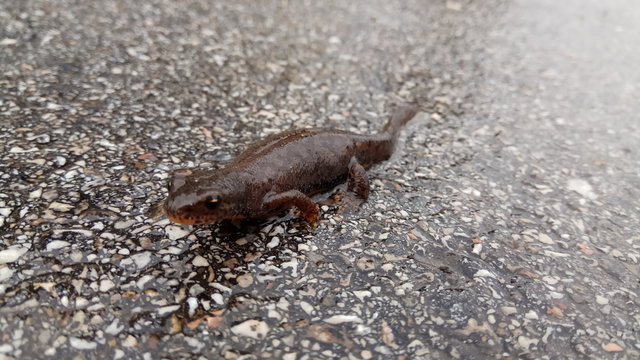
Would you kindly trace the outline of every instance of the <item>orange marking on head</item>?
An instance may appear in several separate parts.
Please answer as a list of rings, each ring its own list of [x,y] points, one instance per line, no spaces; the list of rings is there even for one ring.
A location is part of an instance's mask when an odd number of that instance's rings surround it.
[[[194,225],[196,224],[195,220],[186,218],[179,217],[167,214],[168,219],[172,221],[173,222],[186,225]]]

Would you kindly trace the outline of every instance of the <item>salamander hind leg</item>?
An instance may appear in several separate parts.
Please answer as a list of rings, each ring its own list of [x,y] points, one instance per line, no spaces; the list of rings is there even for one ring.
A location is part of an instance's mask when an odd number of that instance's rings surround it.
[[[275,193],[269,194],[264,198],[262,206],[263,212],[268,215],[276,214],[277,212],[296,207],[299,211],[302,217],[312,226],[316,225],[318,218],[318,205],[310,198],[303,193],[297,190],[290,190],[282,193]]]
[[[362,165],[358,162],[355,156],[351,158],[349,165],[349,172],[347,186],[348,191],[356,196],[356,198],[360,200],[357,206],[366,201],[369,195],[369,182],[368,177],[366,171]]]

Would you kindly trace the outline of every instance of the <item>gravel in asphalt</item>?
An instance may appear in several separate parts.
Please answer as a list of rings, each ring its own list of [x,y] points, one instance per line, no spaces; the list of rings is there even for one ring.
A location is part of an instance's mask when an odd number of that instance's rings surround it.
[[[606,358],[631,359],[640,357],[640,267],[639,93],[639,8],[633,1],[482,1],[223,2],[154,0],[148,1],[5,1],[0,4],[0,337],[0,359],[28,358],[154,359],[158,358],[261,359]],[[256,139],[294,127],[333,127],[370,134],[382,127],[397,103],[418,104],[422,112],[406,127],[393,159],[370,170],[371,197],[359,210],[346,212],[340,205],[323,205],[319,227],[311,230],[296,218],[257,224],[187,227],[147,216],[149,209],[166,196],[166,180],[172,170],[191,166],[220,167]]]

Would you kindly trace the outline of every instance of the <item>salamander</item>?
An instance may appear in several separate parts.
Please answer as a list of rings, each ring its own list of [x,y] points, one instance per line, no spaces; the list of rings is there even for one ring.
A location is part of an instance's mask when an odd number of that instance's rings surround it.
[[[400,128],[415,116],[417,109],[411,106],[400,106],[380,132],[373,135],[363,135],[341,130],[316,128],[291,130],[272,135],[256,143],[221,169],[201,169],[197,168],[177,170],[173,172],[168,185],[169,194],[163,204],[163,211],[171,221],[188,225],[216,223],[226,219],[265,219],[279,214],[288,209],[296,208],[301,216],[310,224],[315,224],[318,218],[318,205],[310,198],[316,194],[327,192],[346,182],[348,193],[365,202],[369,194],[369,183],[366,170],[373,165],[388,159],[392,155]]]

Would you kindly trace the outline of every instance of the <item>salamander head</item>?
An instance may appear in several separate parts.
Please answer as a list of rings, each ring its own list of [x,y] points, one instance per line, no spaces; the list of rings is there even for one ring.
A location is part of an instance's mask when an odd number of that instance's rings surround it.
[[[216,172],[188,169],[174,171],[168,185],[169,195],[164,203],[164,212],[171,221],[178,223],[190,225],[201,224],[212,224],[227,219],[238,219],[244,217],[238,206],[238,195],[222,182],[217,181]]]

